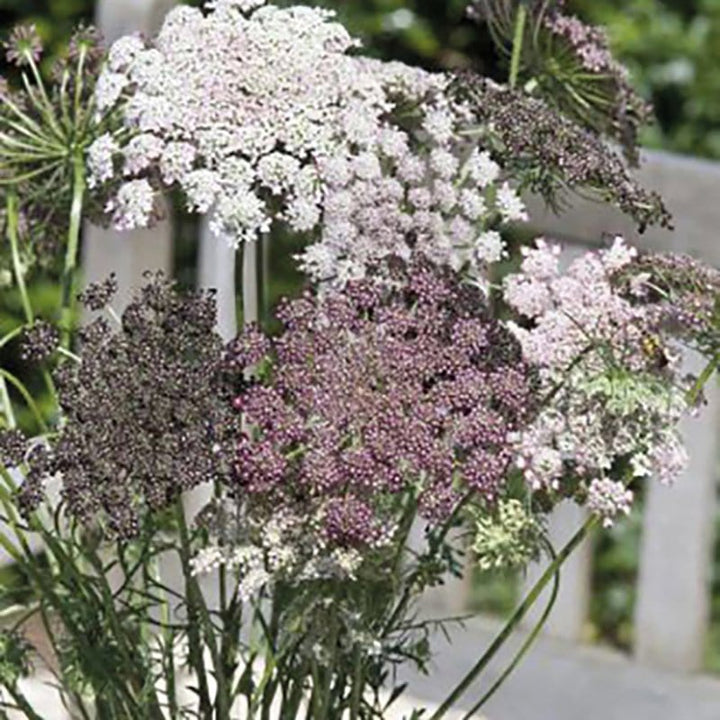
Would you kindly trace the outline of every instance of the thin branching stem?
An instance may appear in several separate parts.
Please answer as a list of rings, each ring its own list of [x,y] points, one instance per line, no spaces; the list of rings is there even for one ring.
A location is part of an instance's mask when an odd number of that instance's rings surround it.
[[[511,636],[530,610],[535,604],[546,587],[554,578],[556,574],[566,560],[597,524],[599,519],[595,516],[591,516],[561,550],[532,588],[487,650],[449,695],[429,720],[441,720],[447,713],[468,690]]]

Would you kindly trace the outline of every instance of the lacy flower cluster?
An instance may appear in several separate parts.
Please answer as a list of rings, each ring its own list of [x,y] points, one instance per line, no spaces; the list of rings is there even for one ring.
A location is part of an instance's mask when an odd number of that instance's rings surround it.
[[[505,279],[505,300],[524,317],[532,321],[528,326],[511,323],[511,329],[522,346],[525,359],[539,370],[546,401],[535,423],[519,436],[519,465],[534,490],[575,492],[609,523],[618,512],[628,512],[633,494],[626,488],[634,478],[652,475],[664,482],[672,481],[684,467],[686,456],[677,431],[680,418],[691,409],[688,381],[681,374],[679,359],[666,318],[670,308],[653,302],[638,303],[616,279],[617,275],[633,274],[632,286],[641,297],[650,275],[637,269],[659,261],[637,259],[636,252],[617,238],[611,249],[584,254],[561,273],[559,265],[560,249],[540,241],[535,248],[525,250],[521,272]],[[678,309],[674,303],[671,310],[677,317]],[[674,259],[659,262],[676,264]]]
[[[208,294],[179,295],[168,280],[156,275],[123,312],[120,327],[115,328],[103,317],[98,318],[81,332],[81,357],[78,363],[66,362],[55,373],[65,421],[50,449],[37,443],[26,456],[30,469],[19,496],[25,510],[32,510],[45,498],[44,481],[55,475],[62,476],[62,497],[70,514],[85,525],[96,525],[115,537],[128,538],[139,532],[145,512],[167,508],[183,491],[223,476],[223,442],[236,426],[229,391],[224,389],[222,378],[222,342],[214,332],[215,300]],[[97,310],[110,298],[112,282],[89,287],[82,297],[87,308]]]
[[[211,228],[234,245],[266,234],[275,220],[285,223],[296,233],[314,233],[321,241],[305,251],[301,265],[314,278],[342,283],[365,276],[367,267],[390,255],[408,256],[413,246],[437,263],[476,267],[500,260],[504,249],[498,225],[527,217],[522,203],[490,156],[461,135],[469,117],[462,103],[451,101],[446,91],[450,78],[395,63],[384,63],[347,54],[358,45],[328,11],[304,7],[279,8],[261,3],[214,2],[206,4],[206,12],[181,6],[170,13],[157,37],[149,44],[134,35],[115,42],[97,88],[97,103],[102,109],[118,108],[124,129],[100,137],[87,153],[92,185],[108,191],[107,213],[120,230],[149,224],[157,212],[157,193],[176,184],[184,191],[190,210],[212,214]]]
[[[666,333],[676,336],[683,342],[707,357],[716,357],[720,352],[720,271],[685,255],[643,255],[617,273],[614,280],[621,288],[626,298],[634,304],[640,304],[656,313],[658,321]]]
[[[402,272],[405,282],[399,290],[386,290],[367,282],[351,283],[344,292],[321,299],[309,294],[284,306],[279,314],[286,331],[272,341],[250,329],[233,344],[229,358],[237,372],[252,379],[234,401],[247,429],[237,445],[234,479],[237,498],[246,503],[247,512],[263,525],[280,514],[287,518],[302,518],[302,532],[311,545],[326,550],[373,550],[392,540],[405,503],[412,502],[431,523],[444,523],[469,491],[478,502],[492,502],[501,494],[511,460],[509,437],[525,425],[534,408],[532,374],[522,361],[518,344],[502,325],[488,316],[482,294],[450,274],[439,272],[427,261],[417,261]]]

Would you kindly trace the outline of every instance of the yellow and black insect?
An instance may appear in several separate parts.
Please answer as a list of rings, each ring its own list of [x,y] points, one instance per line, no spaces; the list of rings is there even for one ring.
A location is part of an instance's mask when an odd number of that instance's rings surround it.
[[[665,351],[661,338],[655,335],[647,335],[643,337],[641,344],[643,352],[657,370],[661,370],[665,368],[669,365],[670,361]]]

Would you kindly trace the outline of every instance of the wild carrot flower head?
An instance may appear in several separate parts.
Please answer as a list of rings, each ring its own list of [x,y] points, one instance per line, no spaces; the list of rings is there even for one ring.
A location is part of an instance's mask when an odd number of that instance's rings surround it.
[[[127,136],[121,140],[111,132],[97,140],[88,154],[92,185],[110,192],[105,209],[115,226],[125,229],[152,222],[154,194],[169,187],[180,187],[191,210],[211,214],[211,229],[234,245],[256,239],[278,221],[315,243],[301,256],[301,265],[313,278],[342,284],[364,277],[368,267],[396,254],[407,258],[415,248],[439,264],[478,269],[501,258],[505,249],[497,231],[503,223],[526,219],[525,207],[492,157],[462,133],[468,114],[446,94],[449,78],[396,63],[384,63],[350,54],[358,44],[328,11],[305,7],[282,8],[255,3],[207,3],[206,12],[181,6],[170,13],[157,37],[148,44],[135,35],[113,44],[95,96],[100,108],[120,107]]]
[[[62,496],[70,514],[84,524],[96,524],[112,535],[128,538],[137,532],[147,512],[165,508],[184,490],[223,476],[223,441],[235,421],[222,379],[222,342],[214,332],[215,304],[212,296],[203,292],[183,296],[163,276],[154,276],[122,313],[122,327],[114,330],[106,319],[98,318],[81,332],[80,364],[66,363],[55,373],[65,422],[48,450],[39,449],[30,462],[31,474],[21,489],[21,501],[31,511],[43,497],[42,484],[45,478],[58,473],[62,479]],[[107,288],[100,286],[85,293],[86,303],[96,309]]]
[[[254,331],[240,336],[230,357],[242,358],[239,366],[261,367],[264,380],[250,383],[234,402],[249,428],[238,443],[235,478],[238,494],[255,507],[271,509],[286,505],[317,523],[326,542],[344,547],[368,547],[384,541],[396,526],[400,506],[409,495],[419,504],[421,515],[442,522],[469,489],[481,500],[494,499],[502,487],[511,457],[507,454],[508,435],[522,427],[533,411],[531,377],[510,334],[488,316],[481,293],[421,259],[399,272],[397,289],[385,289],[368,282],[350,283],[344,292],[320,297],[308,294],[284,305],[279,314],[286,331],[270,341],[270,367],[247,349],[259,347]]]
[[[560,271],[559,248],[542,242],[526,250],[521,272],[505,279],[505,298],[525,319],[523,326],[511,324],[511,328],[522,347],[525,360],[539,369],[545,403],[535,422],[519,434],[518,463],[528,483],[537,491],[574,495],[610,523],[614,514],[627,512],[632,498],[626,487],[635,478],[652,475],[667,483],[676,478],[685,466],[686,455],[678,434],[678,422],[690,409],[688,380],[682,375],[674,339],[678,335],[667,321],[669,309],[649,301],[642,303],[628,288],[655,292],[647,274],[639,273],[639,267],[678,267],[678,261],[666,258],[639,260],[635,251],[618,238],[610,249],[587,253],[574,261],[564,273]],[[674,305],[670,314],[679,312],[682,304]]]

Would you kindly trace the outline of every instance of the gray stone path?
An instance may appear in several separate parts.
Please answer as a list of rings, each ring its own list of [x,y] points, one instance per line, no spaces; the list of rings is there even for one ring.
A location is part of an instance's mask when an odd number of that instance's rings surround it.
[[[600,648],[575,646],[550,639],[540,639],[521,665],[483,709],[489,720],[720,720],[720,679],[702,676],[681,676],[645,668],[614,652]],[[455,640],[451,646],[441,637],[434,643],[437,652],[432,675],[425,677],[409,672],[404,673],[413,695],[430,704],[440,702],[454,685],[474,663],[493,638],[499,627],[495,621],[477,619],[469,622],[465,628],[450,633]],[[505,666],[494,662],[469,698],[479,697]],[[517,648],[519,636],[512,641]]]
[[[599,648],[575,646],[550,639],[541,639],[498,693],[482,711],[488,720],[720,720],[720,679],[701,676],[682,676],[643,667],[616,653]],[[412,707],[433,706],[441,702],[452,687],[474,663],[491,641],[498,629],[497,622],[475,618],[462,629],[450,632],[455,642],[450,646],[441,636],[435,640],[436,656],[432,674],[428,677],[405,671],[401,678],[410,681],[409,698],[395,707],[388,720],[401,720],[408,717]],[[39,679],[25,686],[44,720],[67,720],[54,692]],[[501,659],[490,667],[473,692],[444,720],[462,720],[464,713],[459,710],[471,707],[473,697],[479,697],[504,667]],[[505,648],[502,655],[507,661],[511,648]],[[511,641],[516,648],[521,638],[517,636]]]

